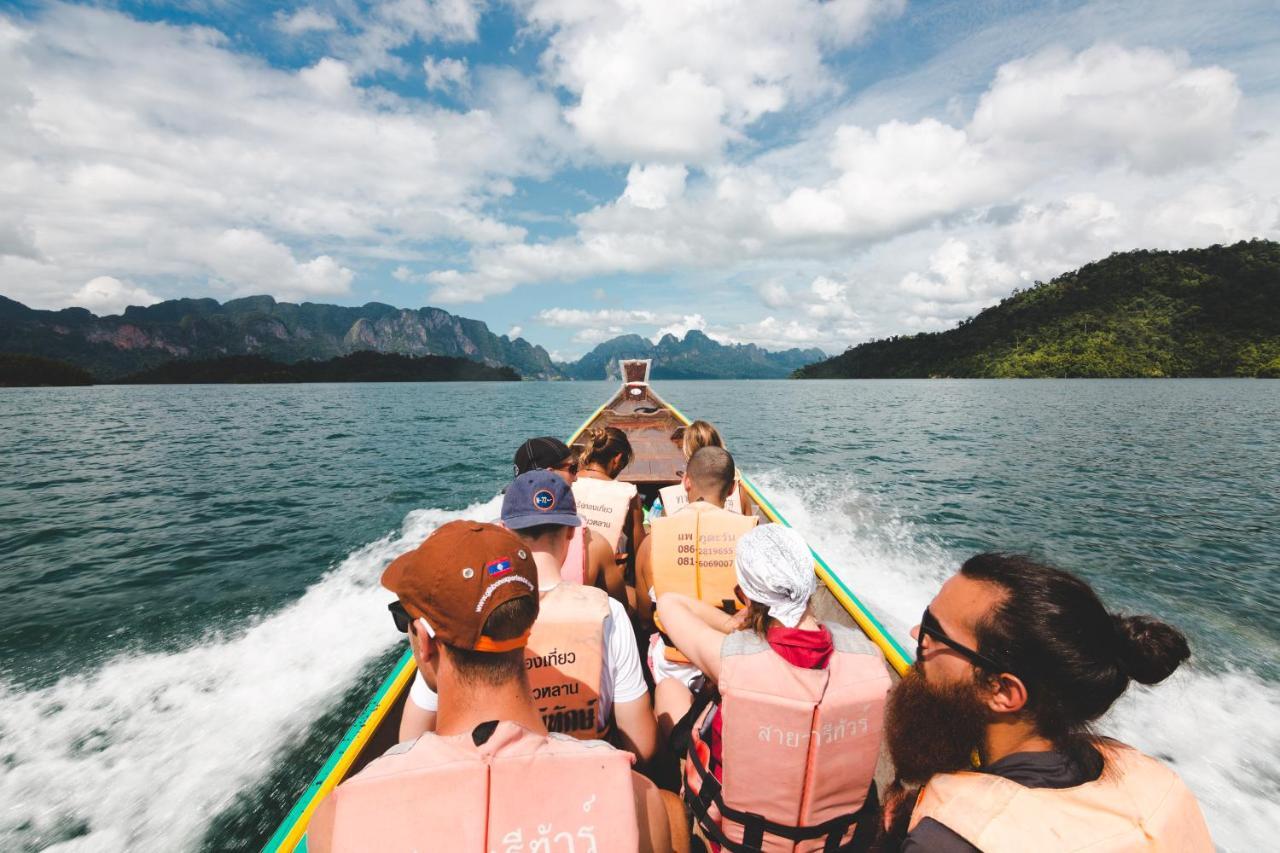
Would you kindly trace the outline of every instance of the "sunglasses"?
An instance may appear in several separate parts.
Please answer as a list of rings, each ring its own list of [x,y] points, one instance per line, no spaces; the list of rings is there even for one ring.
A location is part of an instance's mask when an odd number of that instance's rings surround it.
[[[948,647],[976,665],[996,673],[1007,672],[1014,674],[1008,667],[954,640],[947,635],[929,609],[926,607],[921,617],[917,639],[916,661],[923,660],[924,640],[926,635]]]
[[[554,466],[553,470],[564,470],[571,474],[576,475],[579,471],[579,462],[575,461],[570,461],[570,462],[556,466]]]
[[[399,632],[407,634],[413,619],[398,599],[390,603],[387,607],[393,617],[396,628]]]

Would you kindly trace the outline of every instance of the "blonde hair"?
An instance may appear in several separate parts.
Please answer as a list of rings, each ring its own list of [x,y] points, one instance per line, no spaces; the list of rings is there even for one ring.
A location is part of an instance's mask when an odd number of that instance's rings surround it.
[[[587,430],[582,434],[579,453],[579,463],[585,467],[593,464],[606,465],[616,456],[622,455],[622,469],[632,462],[634,454],[625,432],[615,427],[609,427],[594,427]]]
[[[703,420],[696,420],[688,425],[685,429],[682,441],[682,450],[687,461],[697,450],[709,446],[723,448],[724,444],[721,436],[716,428],[708,422]]]

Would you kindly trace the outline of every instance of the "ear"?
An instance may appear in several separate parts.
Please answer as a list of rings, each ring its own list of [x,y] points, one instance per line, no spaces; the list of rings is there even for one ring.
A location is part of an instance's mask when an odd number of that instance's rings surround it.
[[[1009,673],[1002,673],[990,683],[990,691],[987,696],[987,705],[994,713],[1009,714],[1014,714],[1023,710],[1028,700],[1028,692],[1023,682],[1016,676]]]
[[[682,484],[686,492],[689,492],[692,484],[692,482],[687,471],[685,471],[682,476]]]
[[[434,667],[438,663],[440,644],[432,637],[424,619],[414,619],[410,626],[410,644],[419,668],[426,675],[429,670],[434,672]]]

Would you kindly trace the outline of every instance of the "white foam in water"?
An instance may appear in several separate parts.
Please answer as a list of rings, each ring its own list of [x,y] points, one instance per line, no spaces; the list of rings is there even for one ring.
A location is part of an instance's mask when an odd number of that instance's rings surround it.
[[[243,789],[266,776],[284,743],[299,734],[351,684],[368,661],[401,640],[386,614],[387,593],[376,582],[390,559],[420,542],[432,529],[455,518],[496,518],[498,499],[457,512],[422,510],[408,514],[400,531],[357,550],[292,604],[233,636],[204,636],[183,652],[120,657],[89,674],[67,678],[46,689],[22,692],[0,684],[0,849],[45,848],[52,839],[80,835],[47,848],[62,851],[170,850],[194,848],[210,821]]]
[[[1170,763],[1195,792],[1219,849],[1229,851],[1273,850],[1280,835],[1280,687],[1251,673],[1227,670],[1212,671],[1212,649],[1199,649],[1196,661],[1156,687],[1132,686],[1100,724],[1100,730]],[[958,560],[921,531],[844,482],[807,480],[802,486],[792,477],[765,475],[756,480],[766,495],[910,652],[915,648],[908,632],[943,580],[958,568]]]

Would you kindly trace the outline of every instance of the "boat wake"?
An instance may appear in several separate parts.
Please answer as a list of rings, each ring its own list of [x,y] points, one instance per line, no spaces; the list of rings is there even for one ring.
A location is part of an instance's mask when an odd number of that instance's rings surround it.
[[[386,563],[447,521],[464,517],[493,518],[500,508],[497,499],[459,511],[422,510],[409,513],[400,530],[354,551],[291,605],[232,633],[204,635],[181,652],[122,655],[92,673],[66,678],[49,687],[25,692],[0,683],[0,850],[52,849],[61,851],[174,850],[195,848],[210,822],[246,787],[266,776],[284,746],[297,738],[357,677],[365,663],[400,641],[384,611],[388,595],[377,583]]]
[[[494,518],[500,505],[496,498],[458,511],[420,510],[407,515],[400,530],[354,551],[291,605],[234,632],[205,635],[180,652],[125,655],[88,674],[68,677],[47,688],[25,692],[0,683],[0,849],[53,849],[61,851],[169,850],[195,848],[211,823],[244,790],[265,778],[280,756],[358,676],[365,665],[400,641],[385,614],[387,595],[376,582],[386,563],[445,522],[462,517]],[[1187,668],[1157,688],[1132,688],[1100,728],[1172,763],[1199,796],[1219,848],[1237,851],[1264,849],[1280,832],[1280,687],[1246,671],[1210,671],[1203,664]],[[767,473],[756,482],[908,649],[910,626],[960,557],[848,483]]]
[[[1269,849],[1280,834],[1280,686],[1248,671],[1211,669],[1212,655],[1205,653],[1154,689],[1134,684],[1100,724],[1099,729],[1170,763],[1197,794],[1217,846],[1230,852]],[[929,536],[848,483],[770,473],[755,479],[767,496],[910,652],[915,648],[909,634],[932,595],[966,555],[949,552]]]

